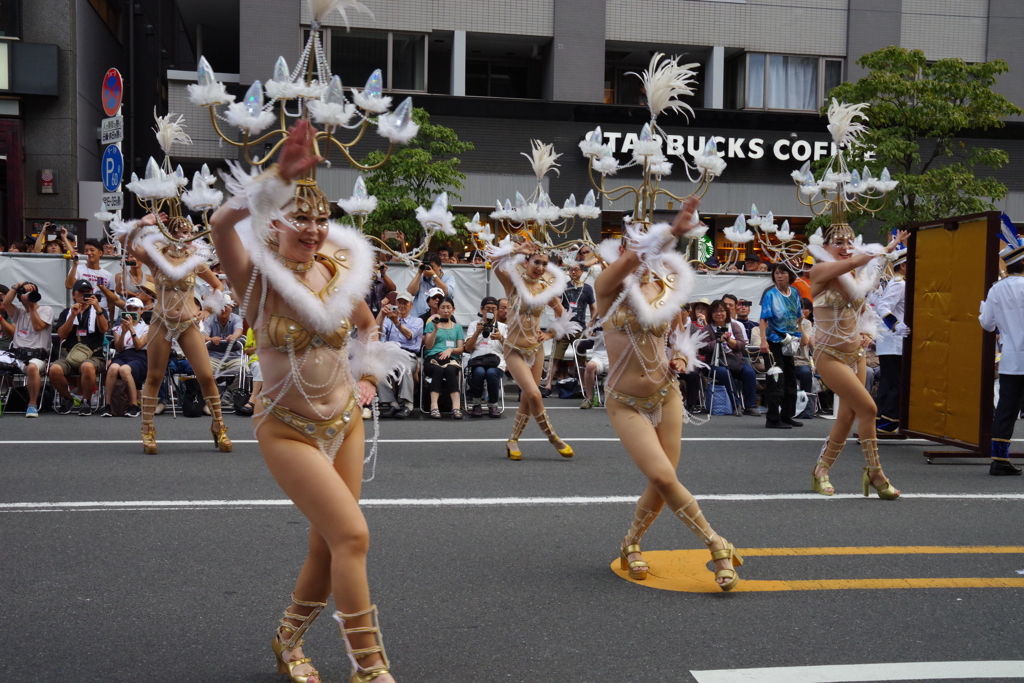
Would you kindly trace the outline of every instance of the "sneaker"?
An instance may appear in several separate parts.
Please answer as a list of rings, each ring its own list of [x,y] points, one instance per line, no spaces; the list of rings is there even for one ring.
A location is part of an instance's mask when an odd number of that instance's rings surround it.
[[[367,406],[362,407],[362,418],[365,420],[372,418],[372,410]]]
[[[94,412],[91,404],[87,401],[82,401],[78,411],[78,416],[91,416]]]
[[[489,404],[488,409],[488,416],[492,418],[501,418],[501,410],[497,404]]]
[[[99,410],[101,417],[112,417],[112,409],[110,404],[106,404]]]
[[[474,403],[470,411],[470,417],[482,417],[483,413],[482,405],[479,403]]]
[[[585,398],[580,405],[580,409],[591,409],[593,406],[593,399]]]
[[[70,413],[74,405],[72,399],[69,399],[61,397],[58,402],[55,410],[58,414],[65,415],[70,414]]]
[[[164,402],[159,402],[155,407],[154,411],[154,415],[160,415],[166,410],[167,406]]]
[[[131,418],[138,417],[141,413],[141,408],[139,404],[134,404],[127,407],[125,417]]]
[[[36,418],[40,415],[36,406],[31,404],[26,407],[25,418]]]
[[[759,417],[762,415],[757,408],[747,408],[743,410],[743,415],[748,416]]]

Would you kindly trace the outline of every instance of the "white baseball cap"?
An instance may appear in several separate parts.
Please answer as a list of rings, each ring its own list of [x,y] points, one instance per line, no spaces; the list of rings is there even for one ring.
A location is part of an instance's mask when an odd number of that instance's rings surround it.
[[[127,299],[125,303],[125,307],[127,308],[131,307],[140,309],[144,308],[144,304],[141,299],[136,297],[132,297]]]
[[[435,296],[439,296],[444,297],[445,295],[444,291],[438,287],[432,287],[427,293],[427,299],[431,298]]]

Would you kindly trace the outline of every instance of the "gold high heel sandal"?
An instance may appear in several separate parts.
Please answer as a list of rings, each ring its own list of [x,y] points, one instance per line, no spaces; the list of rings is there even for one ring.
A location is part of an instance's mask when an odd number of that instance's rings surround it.
[[[881,471],[877,446],[877,439],[864,439],[860,442],[868,466],[863,468],[864,472],[862,479],[863,496],[869,497],[870,493],[869,487],[875,489],[879,498],[883,500],[895,500],[899,498],[900,493],[887,478],[881,485],[874,484],[870,478],[870,471]]]
[[[217,396],[204,396],[212,418],[211,428],[214,444],[221,452],[228,453],[232,452],[233,445],[227,434],[228,430],[222,419],[221,404],[221,399],[219,395]]]
[[[291,600],[295,605],[314,607],[313,611],[308,615],[300,615],[285,611],[279,627],[272,640],[271,647],[277,659],[278,674],[287,675],[291,683],[308,683],[309,679],[315,677],[318,682],[322,680],[318,672],[315,668],[305,674],[294,674],[293,670],[302,664],[310,664],[311,659],[306,657],[286,662],[283,657],[283,652],[300,648],[304,642],[302,636],[326,606],[327,602],[306,602],[295,599],[294,593]],[[281,640],[282,632],[287,632],[291,634],[287,641]],[[302,622],[297,627],[290,620]]]
[[[715,538],[719,538],[726,547],[716,551],[711,551],[713,561],[728,559],[732,568],[718,569],[715,573],[716,584],[718,579],[726,579],[725,583],[718,584],[723,591],[730,591],[738,585],[739,578],[735,568],[743,565],[744,560],[736,551],[733,545],[713,531],[705,518],[706,527],[699,527],[696,519],[703,516],[703,512],[699,511],[692,517],[686,513],[686,509],[697,502],[695,498],[674,513],[675,515],[709,547]]]
[[[821,450],[812,473],[812,491],[827,496],[832,496],[835,492],[834,488],[830,482],[828,473],[822,477],[818,477],[814,473],[818,466],[824,467],[828,471],[834,464],[845,445],[845,442],[838,444],[833,443],[828,437]],[[832,454],[830,460],[826,462],[827,454]]]
[[[542,431],[551,443],[556,446],[556,450],[562,457],[569,458],[574,457],[574,452],[571,446],[567,444],[558,437],[551,426],[545,409],[545,411],[533,417]],[[557,442],[563,443],[563,448],[559,449],[557,446]]]
[[[390,662],[384,649],[376,605],[372,605],[369,609],[352,614],[344,614],[339,611],[334,613],[333,617],[338,623],[340,632],[353,667],[350,683],[368,683],[383,675],[390,673]],[[348,640],[348,634],[374,634],[374,645],[368,648],[354,649]],[[369,614],[371,618],[371,626],[363,627],[345,628],[345,621]],[[382,662],[368,668],[364,668],[357,664],[359,660],[367,658],[375,654],[379,654]]]
[[[514,423],[512,437],[507,441],[506,448],[507,457],[511,460],[521,460],[522,454],[518,447],[518,438],[522,433],[529,421],[529,416],[523,413],[517,413]],[[514,449],[509,444],[515,444],[518,448]]]
[[[638,502],[634,514],[634,519],[620,549],[620,570],[628,570],[629,578],[634,580],[641,581],[646,579],[650,568],[646,561],[642,560],[628,561],[628,555],[642,552],[639,544],[642,537],[661,511],[653,511],[643,507]]]
[[[158,448],[155,436],[156,432],[153,420],[156,406],[158,402],[158,397],[149,397],[142,394],[141,401],[141,435],[144,452],[146,454],[158,454]]]

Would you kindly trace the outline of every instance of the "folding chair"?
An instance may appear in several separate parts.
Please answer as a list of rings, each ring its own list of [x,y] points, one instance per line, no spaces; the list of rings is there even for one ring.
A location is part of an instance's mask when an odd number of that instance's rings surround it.
[[[581,338],[574,341],[571,345],[571,349],[577,377],[580,384],[581,391],[583,391],[583,381],[585,374],[585,365],[588,361],[587,352],[596,348],[596,339],[589,339]],[[595,376],[594,395],[598,400],[598,406],[605,406],[602,378],[606,378],[606,373],[600,373]],[[580,363],[581,356],[584,361],[584,369],[581,370]]]
[[[470,377],[472,368],[468,367],[468,354],[464,354],[465,361],[467,366],[463,368],[461,383],[461,393],[462,409],[465,414],[469,403],[468,392],[470,384]],[[504,412],[505,404],[504,370],[502,370],[503,377],[501,382],[499,382],[499,401],[492,401],[498,404],[500,412]],[[485,379],[481,400],[485,403],[491,403],[486,381]]]

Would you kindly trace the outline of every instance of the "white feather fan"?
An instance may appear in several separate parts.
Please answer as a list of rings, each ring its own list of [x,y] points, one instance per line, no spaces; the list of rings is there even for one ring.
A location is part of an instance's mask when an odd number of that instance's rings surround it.
[[[192,144],[191,138],[184,132],[184,116],[170,112],[166,116],[162,117],[156,115],[156,110],[154,107],[154,114],[156,122],[156,126],[155,130],[158,143],[165,154],[171,154],[172,143],[178,143],[186,145]]]
[[[691,334],[688,325],[686,329],[676,329],[669,338],[674,354],[683,357],[686,361],[685,372],[691,373],[701,368],[709,367],[699,359],[699,353],[702,348],[711,342],[710,336],[706,330],[702,330],[695,334]]]

